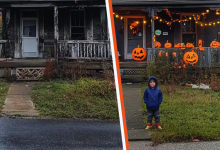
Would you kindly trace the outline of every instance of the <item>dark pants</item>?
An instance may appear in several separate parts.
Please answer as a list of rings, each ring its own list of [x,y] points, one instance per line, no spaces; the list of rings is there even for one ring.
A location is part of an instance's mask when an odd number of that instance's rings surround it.
[[[154,117],[157,124],[161,123],[160,122],[160,114],[159,110],[153,111],[155,110],[147,110],[148,119],[148,123],[152,123],[152,121],[153,117]]]

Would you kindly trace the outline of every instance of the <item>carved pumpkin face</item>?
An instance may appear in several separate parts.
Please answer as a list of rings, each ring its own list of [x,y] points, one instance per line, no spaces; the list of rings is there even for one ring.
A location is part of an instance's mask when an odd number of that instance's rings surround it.
[[[160,42],[156,42],[154,45],[155,48],[161,48],[161,43]]]
[[[137,48],[133,49],[132,54],[132,58],[137,61],[141,61],[145,59],[146,57],[146,51],[144,50],[145,49],[138,46]]]
[[[196,54],[193,50],[190,52],[186,52],[183,57],[183,61],[184,60],[186,64],[190,64],[193,65],[197,63],[198,61],[198,57],[197,52]]]
[[[173,52],[173,57],[176,57],[176,52]]]
[[[169,44],[167,39],[167,44],[166,42],[164,45],[164,47],[167,48],[172,48],[172,44],[170,42]]]
[[[211,42],[210,47],[219,47],[220,45],[220,43],[214,40],[214,41]]]
[[[186,46],[188,48],[193,48],[195,46],[191,43],[187,43]]]
[[[181,48],[181,46],[182,48],[181,43],[177,43],[174,47],[177,48]]]

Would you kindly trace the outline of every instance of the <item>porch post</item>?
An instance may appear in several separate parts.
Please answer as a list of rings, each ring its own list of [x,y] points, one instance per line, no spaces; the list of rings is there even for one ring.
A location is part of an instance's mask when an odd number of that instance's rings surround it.
[[[154,40],[153,42],[155,28],[154,27],[154,8],[151,8],[151,30],[152,44],[152,48],[154,48]]]
[[[101,18],[100,16],[101,20],[101,40],[107,40],[107,18],[106,9],[105,8],[101,8],[101,14],[100,12]]]
[[[54,56],[56,60],[56,64],[58,61],[58,47],[57,43],[59,39],[59,35],[58,22],[58,10],[57,6],[54,6]]]

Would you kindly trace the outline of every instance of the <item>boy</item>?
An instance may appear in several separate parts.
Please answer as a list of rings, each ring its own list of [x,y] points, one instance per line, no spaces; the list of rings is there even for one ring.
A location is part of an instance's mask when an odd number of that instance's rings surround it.
[[[159,107],[162,102],[163,99],[162,92],[158,87],[158,82],[156,78],[157,77],[151,76],[148,81],[148,88],[145,90],[144,95],[144,101],[147,106],[147,110],[148,120],[147,127],[144,129],[150,129],[152,126],[152,121],[153,117],[155,117],[156,125],[157,123],[157,128],[161,130],[162,129],[160,123],[160,116]]]

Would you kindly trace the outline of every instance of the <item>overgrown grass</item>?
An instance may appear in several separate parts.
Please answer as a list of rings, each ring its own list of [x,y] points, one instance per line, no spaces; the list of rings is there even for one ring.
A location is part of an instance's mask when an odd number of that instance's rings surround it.
[[[207,90],[193,89],[190,87],[176,87],[176,90],[170,91],[172,92],[167,92],[167,87],[163,85],[159,87],[163,93],[163,101],[160,108],[161,118],[161,124],[163,129],[161,132],[154,127],[152,130],[152,138],[155,143],[167,142],[178,141],[189,141],[193,139],[206,140],[220,140],[220,128],[218,127],[220,123],[220,92],[216,92],[211,90]],[[143,101],[142,102],[143,111],[146,111],[146,107]],[[142,94],[147,87],[145,84],[142,88]],[[147,123],[147,116],[144,116],[144,122]]]
[[[9,88],[9,84],[4,82],[0,81],[0,110],[4,109],[3,108],[4,102],[6,98],[7,93]]]
[[[106,81],[100,81],[92,79],[87,79],[83,78],[74,82],[67,81],[51,82],[45,82],[35,86],[32,90],[31,94],[33,101],[36,105],[36,107],[42,115],[51,116],[57,118],[70,118],[74,117],[81,118],[88,118],[111,119],[118,119],[118,111],[116,93],[115,87],[114,83]]]

